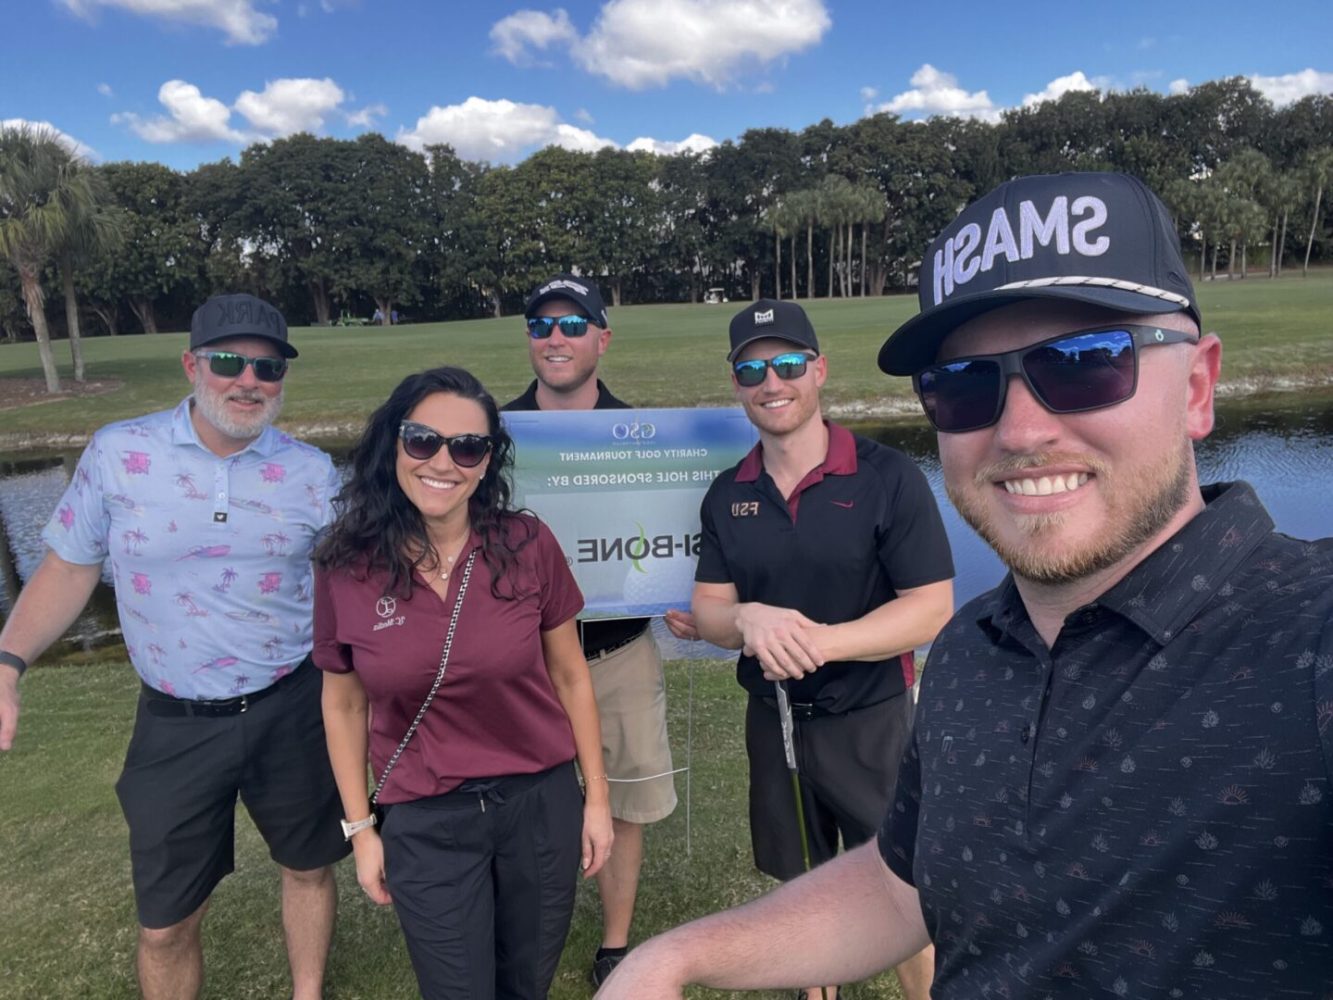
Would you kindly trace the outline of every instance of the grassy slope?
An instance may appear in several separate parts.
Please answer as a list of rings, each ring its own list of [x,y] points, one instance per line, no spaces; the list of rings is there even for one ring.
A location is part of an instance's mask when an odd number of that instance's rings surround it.
[[[473,370],[501,401],[518,393],[531,377],[520,318],[381,328],[295,330],[292,338],[303,354],[294,367],[283,424],[304,435],[350,437],[404,373],[434,364],[457,364]],[[1284,378],[1302,385],[1333,380],[1333,342],[1328,323],[1333,311],[1333,270],[1310,277],[1208,284],[1201,291],[1206,326],[1221,333],[1227,347],[1223,382],[1247,388],[1281,386]],[[732,401],[724,366],[726,324],[737,305],[722,306],[667,305],[624,307],[613,311],[615,339],[603,365],[603,375],[618,395],[642,406],[718,405]],[[17,450],[65,436],[79,440],[103,423],[171,405],[187,392],[177,358],[186,341],[181,333],[150,337],[90,338],[86,344],[91,379],[118,378],[124,385],[103,396],[47,402],[0,412],[0,450]],[[873,360],[887,332],[916,311],[913,296],[807,302],[832,368],[824,399],[835,416],[872,415],[915,410],[908,379],[883,377]],[[0,346],[0,376],[39,376],[35,344]],[[67,356],[64,343],[56,344],[58,357]]]
[[[36,669],[24,682],[24,713],[16,749],[0,758],[0,852],[4,871],[0,905],[0,968],[5,970],[0,996],[48,998],[133,998],[134,915],[125,828],[113,790],[132,723],[137,682],[128,664],[100,658],[90,664]],[[747,781],[740,722],[744,700],[729,664],[673,662],[668,669],[672,734],[677,767],[685,765],[687,736],[692,732],[692,795],[690,852],[686,854],[686,775],[676,776],[682,804],[670,818],[648,829],[636,940],[699,915],[751,899],[773,884],[754,870],[750,858],[745,790]],[[280,928],[277,873],[242,808],[237,822],[237,870],[216,890],[205,927],[207,982],[204,996],[232,1000],[283,996],[286,968]],[[326,994],[331,1000],[415,997],[414,982],[393,912],[376,909],[364,898],[349,861],[339,866],[341,902]],[[582,885],[569,942],[551,997],[560,1000],[588,997],[587,969],[600,935],[595,887]],[[843,993],[858,998],[897,998],[891,975]],[[722,996],[702,989],[692,996]]]

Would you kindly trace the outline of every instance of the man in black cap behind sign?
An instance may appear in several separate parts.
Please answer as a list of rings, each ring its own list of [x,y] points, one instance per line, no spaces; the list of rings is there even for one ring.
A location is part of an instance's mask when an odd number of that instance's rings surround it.
[[[329,766],[320,707],[321,679],[308,658],[312,643],[312,544],[331,517],[330,502],[341,484],[328,456],[275,430],[289,360],[297,357],[281,313],[250,294],[212,297],[195,311],[182,365],[194,391],[174,409],[108,425],[96,432],[42,537],[50,549],[21,593],[0,635],[0,751],[13,747],[19,715],[18,681],[25,669],[75,621],[108,564],[128,655],[142,682],[136,722],[116,790],[129,828],[133,881],[139,919],[138,974],[147,1000],[195,997],[203,979],[201,925],[213,889],[233,868],[235,804],[239,795],[281,869],[283,923],[295,1000],[320,998],[335,912],[336,892],[331,865],[350,851],[339,828],[340,804]]]
[[[738,989],[872,972],[932,940],[936,946],[935,998],[1209,997],[1216,1000],[1333,995],[1333,539],[1303,542],[1279,534],[1251,488],[1243,483],[1200,485],[1192,446],[1211,432],[1222,343],[1201,330],[1200,313],[1168,210],[1139,180],[1114,173],[1018,178],[968,206],[931,246],[921,265],[920,313],[890,336],[878,358],[888,374],[910,375],[938,439],[946,485],[956,507],[1010,567],[1004,582],[961,608],[933,645],[910,745],[877,840],[745,909],[707,918],[645,943],[602,991],[605,997],[672,998],[685,981]]]
[[[785,882],[806,870],[798,816],[803,817],[811,864],[819,864],[872,838],[887,805],[911,727],[914,649],[929,643],[952,612],[952,557],[938,508],[924,476],[908,456],[821,418],[820,395],[828,366],[805,310],[792,302],[763,299],[742,309],[731,321],[729,359],[736,396],[759,433],[760,442],[739,464],[716,478],[701,505],[702,539],[692,606],[701,636],[726,648],[741,649],[736,677],[749,694],[746,716],[750,825],[755,866]],[[791,702],[802,808],[798,815],[786,757],[774,681],[781,681]],[[927,1000],[932,959],[928,951],[899,965],[905,1000]]]
[[[594,986],[600,985],[627,953],[642,860],[644,826],[667,817],[677,804],[666,724],[666,695],[662,659],[645,617],[581,622],[583,650],[589,664],[600,715],[604,757],[609,781],[615,840],[612,854],[596,877],[603,911],[603,939],[591,963],[590,978]],[[607,311],[595,281],[581,276],[561,273],[535,288],[524,309],[531,366],[536,376],[525,393],[501,407],[504,411],[626,409],[631,406],[614,396],[597,375],[598,364],[612,338]],[[680,639],[697,639],[689,613],[673,610],[666,615],[667,627]]]

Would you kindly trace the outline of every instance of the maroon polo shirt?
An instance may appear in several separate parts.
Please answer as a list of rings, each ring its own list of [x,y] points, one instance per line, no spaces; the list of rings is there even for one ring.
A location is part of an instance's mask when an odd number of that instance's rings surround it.
[[[507,526],[515,541],[536,526],[536,537],[520,551],[500,591],[519,595],[512,600],[494,597],[489,566],[478,551],[458,623],[444,681],[422,723],[392,773],[379,801],[389,804],[444,794],[469,779],[538,772],[575,758],[575,748],[569,720],[553,689],[543,654],[541,634],[575,617],[584,601],[551,530],[531,517],[514,515]],[[465,560],[481,543],[475,531],[457,562],[445,601],[418,577],[409,598],[387,596],[387,572],[359,575],[347,569],[316,572],[314,662],[323,670],[339,673],[355,670],[365,689],[371,708],[370,755],[377,781],[428,693],[436,675]]]

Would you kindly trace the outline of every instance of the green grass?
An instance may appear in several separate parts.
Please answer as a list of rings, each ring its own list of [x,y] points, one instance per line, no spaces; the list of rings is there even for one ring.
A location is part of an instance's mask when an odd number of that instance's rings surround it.
[[[473,371],[502,402],[523,390],[531,376],[520,317],[383,328],[294,329],[292,339],[302,352],[289,383],[283,426],[311,439],[354,437],[365,417],[406,373],[440,363],[458,364]],[[1225,392],[1307,387],[1333,380],[1333,269],[1271,281],[1263,278],[1203,284],[1200,294],[1206,326],[1221,333],[1226,347],[1223,376]],[[725,370],[726,326],[738,303],[723,306],[659,305],[613,309],[614,338],[601,372],[616,394],[640,406],[720,405],[732,402]],[[109,394],[83,399],[66,398],[0,411],[0,452],[81,441],[102,423],[170,406],[188,391],[178,360],[186,341],[184,334],[89,338],[85,343],[90,379],[120,379],[122,386]],[[890,416],[897,412],[916,413],[908,379],[884,377],[874,361],[885,335],[917,310],[915,296],[805,302],[830,361],[831,378],[823,393],[828,412],[844,418]],[[34,343],[0,346],[0,376],[41,376]],[[67,346],[54,344],[64,378],[69,374]]]
[[[0,964],[3,996],[49,999],[136,997],[133,970],[135,926],[126,832],[113,789],[132,723],[138,682],[126,661],[95,655],[89,664],[38,668],[23,681],[23,714],[16,748],[0,758],[0,852],[4,873],[0,885]],[[670,722],[677,767],[686,763],[687,714],[693,713],[691,837],[687,854],[685,775],[676,776],[682,804],[671,817],[647,830],[635,941],[695,917],[751,899],[774,884],[753,869],[749,846],[742,725],[744,698],[729,663],[675,662],[668,665]],[[268,998],[283,996],[288,978],[279,920],[277,872],[242,808],[237,821],[237,869],[216,890],[205,925],[206,998]],[[339,865],[340,906],[326,992],[330,1000],[390,1000],[418,995],[395,917],[364,899],[349,860]],[[587,970],[600,933],[596,889],[588,882],[580,887],[573,927],[551,996],[559,1000],[589,997]],[[897,998],[896,982],[890,974],[843,992],[856,1000]],[[730,995],[698,989],[691,997]],[[789,992],[737,996],[791,996]]]

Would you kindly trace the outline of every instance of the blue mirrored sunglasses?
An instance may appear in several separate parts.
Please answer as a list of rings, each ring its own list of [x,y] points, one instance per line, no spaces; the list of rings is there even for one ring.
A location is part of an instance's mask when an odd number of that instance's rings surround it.
[[[557,324],[562,335],[568,338],[579,338],[587,333],[590,323],[588,317],[577,315],[567,315],[558,317],[534,317],[526,319],[529,336],[533,339],[545,339],[550,338]]]

